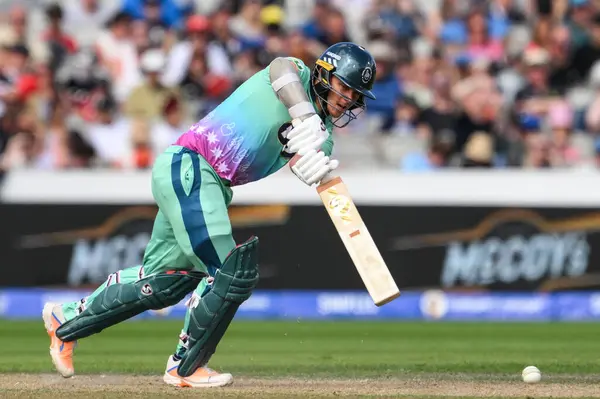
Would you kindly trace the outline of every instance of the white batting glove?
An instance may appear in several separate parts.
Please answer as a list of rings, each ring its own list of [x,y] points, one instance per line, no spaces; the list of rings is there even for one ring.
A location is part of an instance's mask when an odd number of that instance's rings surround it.
[[[323,122],[319,116],[316,114],[299,123],[290,130],[284,133],[285,137],[288,141],[285,148],[285,151],[291,154],[297,154],[301,156],[305,155],[311,150],[319,150],[328,137],[328,132]]]
[[[307,153],[302,156],[291,168],[292,171],[301,181],[310,186],[321,181],[340,165],[337,160],[332,160],[322,152],[318,152],[311,148]]]

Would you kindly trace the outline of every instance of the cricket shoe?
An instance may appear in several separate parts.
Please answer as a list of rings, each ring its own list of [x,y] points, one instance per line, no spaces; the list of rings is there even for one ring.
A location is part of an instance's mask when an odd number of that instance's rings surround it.
[[[50,354],[54,365],[56,369],[63,377],[68,378],[74,375],[73,358],[73,353],[76,346],[76,341],[70,342],[61,341],[56,335],[56,331],[66,320],[64,316],[60,305],[52,303],[46,303],[43,309],[43,318],[46,329],[51,341],[50,348]]]
[[[233,383],[233,376],[228,373],[219,373],[207,367],[200,367],[191,375],[187,377],[183,377],[179,376],[177,370],[181,360],[175,361],[172,356],[169,356],[165,373],[163,378],[164,382],[170,385],[181,387],[204,388],[227,386]]]

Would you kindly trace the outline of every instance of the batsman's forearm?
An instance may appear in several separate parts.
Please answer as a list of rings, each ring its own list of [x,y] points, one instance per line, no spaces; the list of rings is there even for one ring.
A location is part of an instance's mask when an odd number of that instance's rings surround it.
[[[310,101],[302,83],[296,67],[292,61],[280,57],[272,61],[270,65],[270,81],[272,86],[280,101],[287,107],[292,119],[298,119],[303,120],[316,113],[315,109]]]

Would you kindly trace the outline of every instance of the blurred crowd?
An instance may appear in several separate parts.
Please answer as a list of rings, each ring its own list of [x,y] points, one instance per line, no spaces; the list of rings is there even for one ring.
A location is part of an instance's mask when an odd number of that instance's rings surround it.
[[[376,145],[381,139],[398,144],[387,148],[387,165],[408,172],[455,167],[503,168],[595,168],[600,166],[600,0],[110,0],[4,1],[0,33],[0,171],[26,167],[49,169],[86,168],[149,168],[154,158],[191,125],[215,107],[239,85],[277,56],[295,56],[310,66],[327,46],[345,40],[365,45],[377,60],[376,100],[370,102],[358,121],[337,132],[336,144],[359,136]]]

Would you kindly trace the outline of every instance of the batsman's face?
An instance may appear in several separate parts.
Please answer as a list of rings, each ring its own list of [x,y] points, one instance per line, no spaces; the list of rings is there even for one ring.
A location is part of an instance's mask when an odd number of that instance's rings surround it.
[[[329,92],[327,102],[327,108],[330,115],[334,118],[338,118],[342,116],[347,109],[357,101],[360,95],[358,92],[347,86],[340,80],[336,76],[331,76],[331,89]]]

